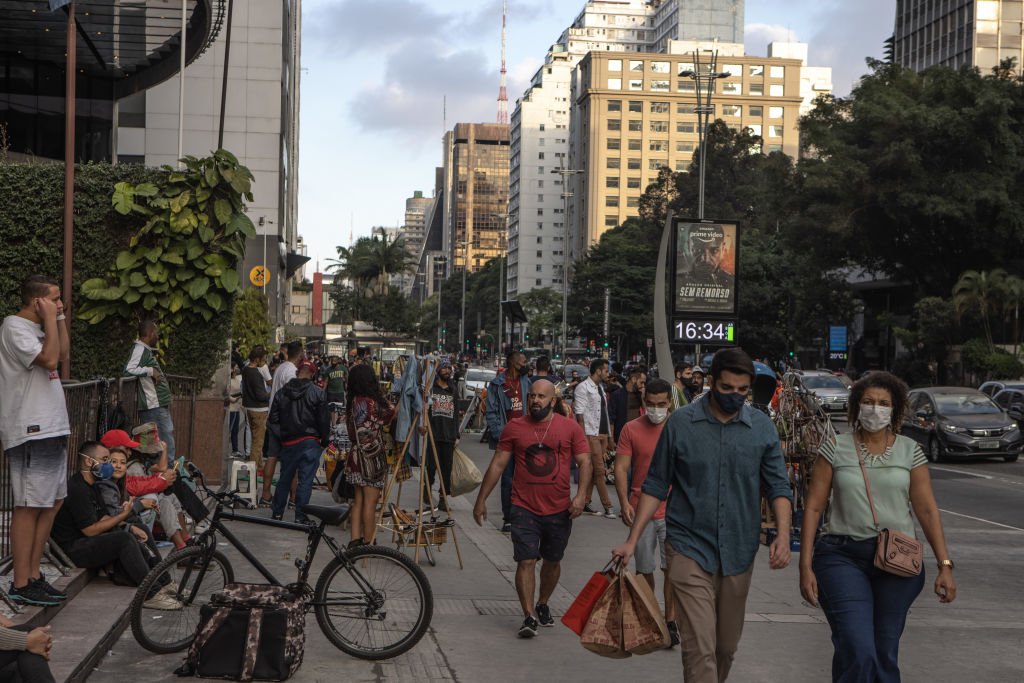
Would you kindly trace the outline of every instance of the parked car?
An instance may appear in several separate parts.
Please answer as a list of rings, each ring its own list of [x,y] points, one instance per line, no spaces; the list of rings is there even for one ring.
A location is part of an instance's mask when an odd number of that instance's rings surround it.
[[[983,458],[1001,457],[1007,462],[1016,462],[1024,445],[1024,439],[1018,422],[1001,409],[990,397],[978,390],[960,387],[933,387],[910,391],[909,409],[903,425],[903,433],[919,442],[930,462],[940,462],[948,457]]]
[[[461,395],[463,399],[471,399],[479,390],[484,389],[498,373],[494,370],[483,368],[470,368],[467,371],[461,383]]]
[[[786,374],[785,383],[795,389],[798,395],[820,407],[831,416],[835,414],[845,415],[847,411],[850,389],[837,376],[827,371],[796,371]]]
[[[1024,385],[1020,385],[1013,388],[1006,388],[999,392],[994,396],[993,401],[1013,419],[1019,423],[1024,419]]]
[[[999,381],[991,381],[983,383],[978,390],[991,397],[1006,389],[1024,389],[1024,382],[1013,380],[1003,380]]]

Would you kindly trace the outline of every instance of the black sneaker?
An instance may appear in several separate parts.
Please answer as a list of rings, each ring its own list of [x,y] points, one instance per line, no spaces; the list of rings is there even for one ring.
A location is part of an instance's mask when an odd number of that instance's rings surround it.
[[[670,648],[674,647],[680,644],[680,638],[678,628],[676,622],[668,622],[668,630],[670,638]]]
[[[537,636],[538,620],[531,616],[527,616],[524,620],[523,623],[518,631],[518,636],[521,638],[531,638]]]
[[[511,533],[511,524],[507,522],[506,522],[502,525],[501,529],[501,533]]]
[[[64,591],[58,589],[49,583],[44,577],[40,576],[38,579],[30,580],[30,583],[35,585],[45,592],[47,595],[60,601],[66,600],[68,596]]]
[[[21,604],[40,606],[53,606],[59,604],[60,600],[51,596],[44,590],[31,582],[19,589],[12,585],[8,591],[8,595],[12,601]]]
[[[541,626],[548,627],[553,627],[555,623],[551,615],[548,605],[537,603],[536,608],[537,620]]]
[[[590,503],[587,503],[584,508],[583,511],[584,514],[598,515],[603,514],[594,509]]]

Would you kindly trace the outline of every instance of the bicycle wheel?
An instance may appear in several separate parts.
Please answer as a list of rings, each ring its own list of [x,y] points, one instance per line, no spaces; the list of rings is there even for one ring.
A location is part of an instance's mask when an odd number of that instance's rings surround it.
[[[151,652],[165,654],[183,650],[191,643],[199,624],[201,606],[209,602],[211,596],[233,581],[233,571],[228,558],[218,551],[213,551],[208,563],[204,560],[207,550],[199,546],[189,546],[168,556],[151,571],[138,589],[130,608],[130,617],[132,632],[138,643]],[[146,607],[152,591],[165,598],[163,608],[158,610],[153,603]],[[168,599],[178,601],[180,608],[167,608]]]
[[[322,572],[315,588],[314,604],[317,620],[325,636],[337,647],[349,655],[366,660],[388,659],[408,651],[420,640],[431,622],[433,607],[432,590],[425,574],[413,561],[399,551],[379,546],[360,546],[331,561]]]

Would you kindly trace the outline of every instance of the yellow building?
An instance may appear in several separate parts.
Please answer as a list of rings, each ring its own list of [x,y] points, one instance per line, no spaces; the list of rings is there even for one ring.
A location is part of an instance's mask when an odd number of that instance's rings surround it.
[[[687,170],[698,143],[696,83],[682,73],[694,69],[692,52],[675,54],[661,53],[631,54],[591,52],[579,63],[572,96],[574,105],[570,151],[570,166],[583,172],[573,177],[574,194],[570,217],[576,259],[607,230],[638,214],[639,198],[662,166],[677,171]],[[718,70],[731,76],[715,81],[714,116],[737,130],[747,127],[763,139],[763,152],[781,151],[796,158],[799,150],[798,124],[803,97],[801,93],[802,60],[719,54]]]

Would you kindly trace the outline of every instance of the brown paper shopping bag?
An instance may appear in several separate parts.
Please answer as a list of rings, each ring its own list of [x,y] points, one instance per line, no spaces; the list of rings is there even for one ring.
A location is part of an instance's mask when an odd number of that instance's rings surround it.
[[[622,576],[623,592],[623,605],[622,628],[624,649],[632,654],[641,655],[669,647],[670,638],[667,626],[652,589],[645,579],[628,572]]]
[[[594,607],[580,637],[580,642],[585,648],[602,656],[613,658],[626,658],[632,655],[622,647],[622,610],[625,585],[620,574],[615,576]]]

